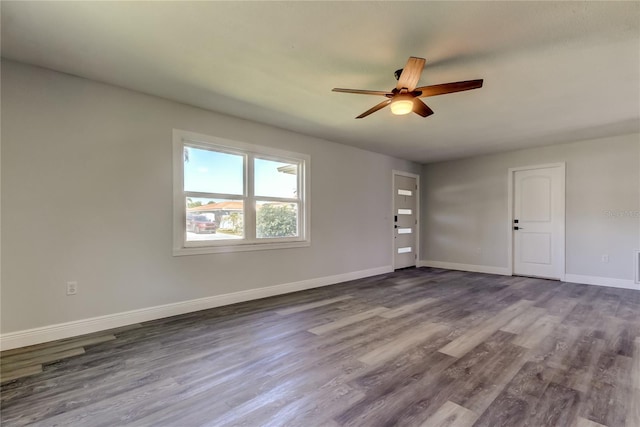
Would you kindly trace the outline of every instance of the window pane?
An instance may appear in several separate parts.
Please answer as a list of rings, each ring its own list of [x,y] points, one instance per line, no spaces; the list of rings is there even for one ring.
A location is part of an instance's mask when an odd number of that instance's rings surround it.
[[[260,201],[256,203],[256,238],[271,238],[294,237],[298,237],[298,207],[296,203],[288,203],[276,202]]]
[[[234,239],[242,239],[244,236],[244,225],[243,204],[243,200],[210,199],[208,198],[186,198],[186,241],[202,241]]]
[[[226,194],[243,195],[244,160],[244,156],[185,146],[184,150],[184,190],[191,192],[220,193]]]
[[[297,180],[298,169],[297,164],[294,164],[256,158],[254,162],[254,175],[255,179],[254,190],[256,196],[271,197],[294,198],[298,198],[298,178]]]

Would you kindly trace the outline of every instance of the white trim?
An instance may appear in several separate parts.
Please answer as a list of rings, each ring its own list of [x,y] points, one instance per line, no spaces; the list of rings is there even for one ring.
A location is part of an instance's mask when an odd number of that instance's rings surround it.
[[[607,287],[636,290],[640,290],[640,284],[634,283],[634,280],[628,279],[621,279],[593,276],[570,274],[565,274],[565,278],[562,282],[592,285]],[[501,275],[511,275],[508,268],[488,266],[463,264],[428,260],[420,260],[417,267],[429,267],[453,270],[483,273]]]
[[[391,264],[393,269],[395,269],[395,231],[393,219],[395,215],[395,178],[397,175],[416,179],[416,188],[415,192],[416,200],[416,216],[415,239],[415,245],[416,267],[419,267],[420,253],[420,222],[421,224],[420,215],[420,175],[409,172],[392,169],[392,173],[391,192],[392,196],[391,203],[391,216],[390,227],[392,231],[391,248]]]
[[[634,251],[634,280],[636,284],[640,284],[640,250],[635,250],[637,251]]]
[[[454,270],[483,273],[510,276],[511,274],[508,268],[491,266],[478,265],[455,263],[438,261],[428,260],[420,260],[417,267],[429,267]]]
[[[508,275],[513,275],[513,266],[514,262],[513,257],[513,219],[514,188],[513,183],[515,172],[520,171],[551,168],[558,167],[561,169],[561,203],[562,219],[560,227],[561,232],[560,247],[559,251],[563,255],[560,257],[559,276],[557,279],[564,281],[566,274],[566,250],[565,246],[566,232],[565,224],[566,220],[566,162],[554,163],[508,168],[508,192],[507,197],[508,219],[507,223],[508,231],[507,235],[508,237],[508,265],[507,269]]]
[[[261,243],[248,244],[233,246],[220,246],[216,247],[210,246],[199,246],[179,248],[172,248],[172,256],[182,256],[199,255],[217,253],[235,252],[252,251],[274,249],[283,249],[303,247],[308,247],[312,244],[308,241],[283,241],[285,242]]]
[[[228,305],[258,299],[309,289],[326,286],[357,279],[388,273],[394,271],[390,265],[381,267],[351,272],[248,290],[219,295],[135,310],[107,315],[8,333],[0,335],[0,350],[5,350],[37,344],[115,328],[137,323]]]
[[[630,279],[620,279],[603,277],[572,274],[566,274],[564,282],[583,284],[626,289],[640,290],[640,286]]]

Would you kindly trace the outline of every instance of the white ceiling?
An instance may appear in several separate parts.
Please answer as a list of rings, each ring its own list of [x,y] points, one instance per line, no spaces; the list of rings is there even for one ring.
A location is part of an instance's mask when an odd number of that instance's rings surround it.
[[[640,128],[640,2],[20,2],[2,1],[2,56],[315,136],[423,163],[532,146],[635,132]],[[482,89],[423,99],[436,112],[432,117],[392,116],[388,108],[359,121],[353,118],[383,99],[369,96],[332,93],[333,87],[385,90],[395,87],[394,70],[402,68],[409,56],[425,57],[427,61],[419,86],[480,78],[485,79]]]

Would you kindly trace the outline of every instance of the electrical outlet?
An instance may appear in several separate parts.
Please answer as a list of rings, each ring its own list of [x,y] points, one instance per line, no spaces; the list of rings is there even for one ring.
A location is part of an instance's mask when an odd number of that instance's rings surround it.
[[[68,281],[66,285],[66,294],[69,295],[73,295],[77,294],[78,288],[78,283],[75,281]]]
[[[609,255],[607,254],[603,254],[601,258],[601,262],[604,263],[608,263],[609,261]]]

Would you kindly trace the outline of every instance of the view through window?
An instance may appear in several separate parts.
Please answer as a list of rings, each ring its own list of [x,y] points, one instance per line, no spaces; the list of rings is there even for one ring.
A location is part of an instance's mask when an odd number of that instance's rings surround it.
[[[214,142],[192,141],[186,138],[180,138],[176,152],[181,149],[180,182],[182,190],[180,195],[183,215],[182,248],[197,248],[286,243],[307,240],[305,225],[305,174],[309,156],[298,155],[294,156],[267,147],[251,146],[242,143],[219,145]]]

